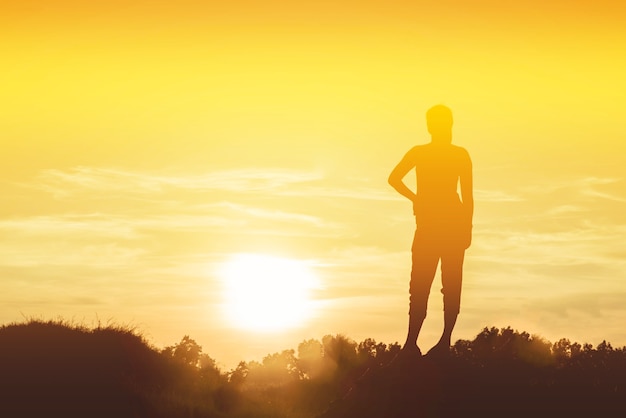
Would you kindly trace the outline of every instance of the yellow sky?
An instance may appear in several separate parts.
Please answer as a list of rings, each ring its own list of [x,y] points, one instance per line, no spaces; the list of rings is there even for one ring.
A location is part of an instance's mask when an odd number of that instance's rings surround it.
[[[553,340],[564,336],[593,343],[606,339],[617,345],[626,345],[626,273],[626,156],[625,6],[612,1],[500,2],[428,2],[206,2],[38,1],[0,2],[0,194],[0,271],[3,281],[0,297],[0,323],[19,320],[24,316],[72,318],[89,323],[97,318],[139,325],[157,345],[172,344],[188,333],[212,356],[226,366],[332,333],[391,342],[404,339],[412,228],[411,207],[385,183],[389,171],[412,145],[428,141],[423,112],[436,103],[448,104],[455,114],[454,142],[468,149],[474,162],[476,204],[474,245],[467,253],[462,311],[454,338],[472,338],[484,325],[513,326]],[[306,261],[319,278],[317,317],[282,335],[253,335],[232,328],[222,317],[218,267],[231,253],[268,253]],[[434,342],[441,325],[440,304],[435,284],[423,345]]]

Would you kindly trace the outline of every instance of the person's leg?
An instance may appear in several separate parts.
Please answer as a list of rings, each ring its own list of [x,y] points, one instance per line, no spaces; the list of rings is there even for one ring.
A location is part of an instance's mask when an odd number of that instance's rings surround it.
[[[412,249],[412,266],[410,286],[409,290],[410,294],[409,323],[407,337],[403,349],[408,350],[420,350],[417,346],[417,339],[421,330],[422,325],[426,316],[427,304],[431,286],[434,278],[439,260],[439,255],[432,251],[432,247],[428,245],[422,233],[418,229],[415,234]]]
[[[444,302],[444,329],[441,337],[438,343],[428,352],[438,352],[447,353],[451,344],[451,337],[460,309],[460,303],[462,283],[462,271],[465,249],[454,248],[446,250],[441,259],[442,281],[442,290]]]
[[[413,350],[420,351],[417,345],[417,339],[421,330],[421,328],[425,319],[425,313],[423,314],[409,311],[409,320],[407,337],[403,347],[404,350]]]

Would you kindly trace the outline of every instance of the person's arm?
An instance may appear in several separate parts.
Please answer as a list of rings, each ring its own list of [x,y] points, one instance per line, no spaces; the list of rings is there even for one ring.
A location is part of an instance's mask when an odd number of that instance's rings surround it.
[[[464,210],[465,222],[465,227],[467,228],[468,240],[466,249],[470,246],[471,242],[474,206],[473,189],[473,184],[472,163],[468,153],[466,151],[466,156],[460,176],[461,196]]]
[[[415,163],[410,150],[395,167],[390,174],[388,180],[389,184],[397,191],[411,201],[415,201],[416,197],[416,193],[409,189],[403,181],[403,179],[409,171],[415,167]]]

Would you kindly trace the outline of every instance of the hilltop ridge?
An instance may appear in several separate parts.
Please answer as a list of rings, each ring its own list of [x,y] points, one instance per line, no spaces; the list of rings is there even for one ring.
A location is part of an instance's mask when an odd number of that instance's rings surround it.
[[[14,418],[43,416],[83,417],[254,418],[426,417],[499,416],[520,417],[626,415],[626,347],[614,348],[605,341],[595,347],[562,339],[555,343],[509,328],[485,328],[472,340],[457,340],[446,358],[435,359],[402,355],[399,344],[386,344],[367,339],[358,343],[342,335],[305,340],[297,348],[267,355],[261,362],[242,362],[233,370],[223,372],[192,338],[184,336],[179,343],[160,349],[153,347],[133,328],[114,326],[88,328],[59,321],[30,321],[0,327],[0,415]]]

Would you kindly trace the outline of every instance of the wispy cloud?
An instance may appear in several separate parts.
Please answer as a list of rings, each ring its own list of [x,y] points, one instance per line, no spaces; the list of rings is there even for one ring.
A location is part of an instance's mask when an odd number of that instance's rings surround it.
[[[520,196],[503,191],[499,190],[488,190],[476,189],[474,192],[474,196],[477,201],[494,202],[518,202],[526,200]]]
[[[551,208],[545,213],[549,216],[554,216],[570,214],[578,214],[582,212],[586,212],[589,210],[577,205],[564,204],[566,205],[559,205]]]
[[[270,195],[289,197],[360,199],[365,200],[399,200],[399,196],[386,187],[371,187],[364,185],[362,179],[341,179],[329,178],[319,171],[295,170],[272,168],[253,168],[213,171],[201,174],[183,174],[168,175],[109,168],[80,166],[67,170],[51,169],[42,171],[33,183],[21,183],[21,186],[41,190],[59,199],[68,198],[77,194],[91,194],[97,198],[109,198],[113,196],[135,197],[145,197],[149,195],[162,195],[177,191],[200,192],[220,191],[236,193],[262,193]],[[333,187],[327,184],[332,181]],[[344,182],[343,186],[335,185]]]
[[[600,191],[592,188],[587,189],[580,192],[583,194],[590,197],[599,198],[607,200],[617,202],[624,203],[626,202],[626,198],[612,193]]]
[[[580,182],[583,184],[590,186],[599,185],[612,184],[621,181],[621,179],[620,178],[610,177],[596,177],[590,176],[592,177],[586,177],[581,179]]]
[[[610,178],[586,177],[580,181],[580,193],[585,196],[623,203],[626,202],[626,194],[624,194],[624,187],[621,185],[622,179],[618,178]],[[616,188],[616,190],[611,190],[611,188]]]
[[[613,195],[600,190],[601,187],[614,186],[618,186],[624,179],[613,177],[599,177],[589,176],[570,179],[554,179],[537,184],[524,187],[523,189],[526,193],[537,194],[552,194],[560,192],[567,192],[581,196],[601,197],[619,201],[626,201],[626,197]],[[623,186],[618,188],[623,191]]]
[[[0,244],[0,267],[13,266],[28,267],[51,266],[74,266],[89,270],[100,269],[116,269],[133,265],[146,253],[146,249],[125,246],[121,244],[109,242],[103,243],[97,243],[93,242],[86,245],[81,245],[74,242],[69,242],[61,238],[57,240],[50,240],[40,241],[36,243],[16,241]]]
[[[33,236],[56,235],[60,237],[70,237],[75,235],[84,236],[86,234],[101,237],[111,237],[132,239],[138,237],[136,230],[136,225],[128,219],[106,216],[99,214],[81,214],[77,215],[66,214],[62,215],[52,215],[25,217],[15,218],[0,220],[0,230],[3,230],[12,236]]]
[[[298,189],[292,189],[279,192],[279,194],[284,196],[305,197],[332,198],[366,200],[380,201],[403,200],[397,194],[390,192],[388,188],[378,188],[358,186],[353,187],[347,185],[344,187],[310,186]]]
[[[52,235],[67,238],[78,236],[85,238],[115,238],[133,239],[140,238],[146,230],[182,230],[187,229],[202,230],[215,227],[230,228],[247,224],[244,220],[230,217],[184,214],[158,215],[130,217],[96,214],[92,215],[73,215],[39,216],[6,220],[0,220],[0,230],[5,230],[17,235],[41,236]]]
[[[236,214],[240,214],[256,218],[263,219],[283,221],[289,221],[314,225],[319,226],[332,226],[330,224],[319,217],[306,214],[290,212],[279,210],[273,210],[230,202],[225,201],[212,204],[200,205],[194,209],[208,209],[212,210],[219,209],[224,209]],[[338,225],[332,225],[336,227]]]
[[[203,174],[189,175],[171,175],[144,173],[118,169],[79,166],[69,170],[61,170],[51,169],[42,171],[35,184],[25,185],[43,190],[61,198],[70,196],[76,193],[94,192],[117,193],[146,194],[157,193],[175,189],[192,190],[196,191],[225,190],[239,192],[267,191],[299,183],[304,183],[322,179],[322,174],[314,172],[279,169],[245,169],[216,171]]]

